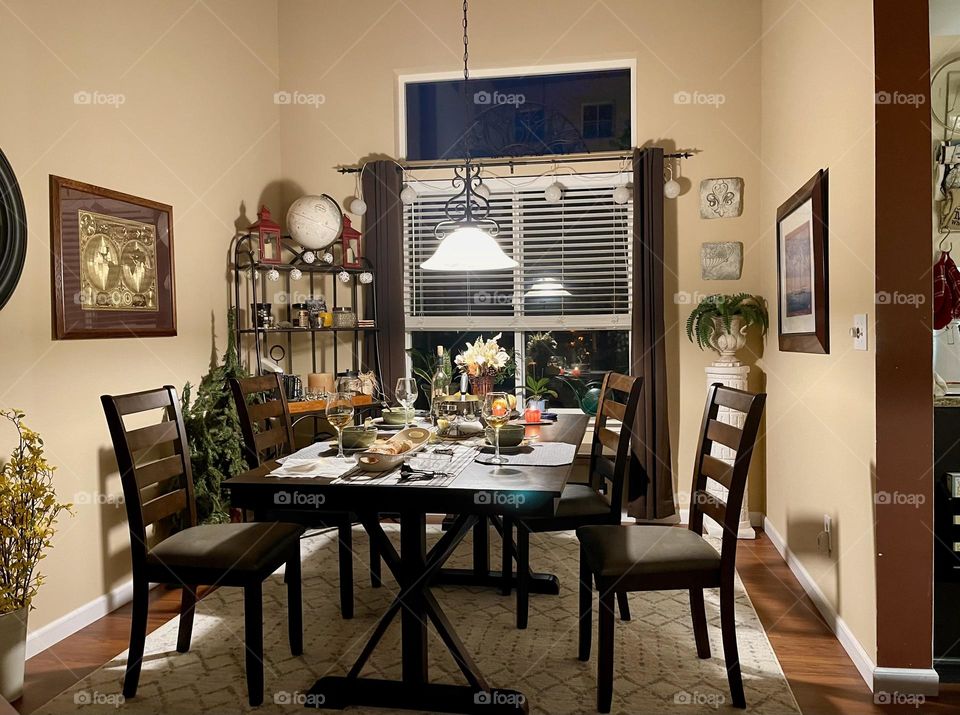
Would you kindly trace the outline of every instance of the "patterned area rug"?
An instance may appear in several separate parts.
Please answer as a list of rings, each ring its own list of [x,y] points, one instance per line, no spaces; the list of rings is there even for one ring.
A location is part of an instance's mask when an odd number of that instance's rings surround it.
[[[275,574],[264,586],[265,702],[259,709],[248,708],[245,684],[241,589],[223,587],[198,605],[191,652],[179,655],[175,650],[178,621],[174,619],[148,636],[138,696],[123,703],[121,684],[126,657],[122,654],[38,711],[47,715],[74,713],[291,713],[304,711],[303,693],[323,674],[345,675],[397,588],[384,566],[384,587],[374,590],[364,576],[368,551],[365,531],[355,528],[356,613],[353,620],[341,620],[338,605],[336,531],[303,540],[304,656],[291,657],[287,640],[285,593],[281,574]],[[433,591],[491,686],[516,688],[526,695],[531,713],[559,715],[595,712],[596,605],[594,609],[594,652],[590,663],[577,661],[577,614],[578,542],[572,533],[532,534],[531,557],[537,570],[555,573],[561,580],[561,596],[531,595],[529,629],[515,629],[514,598],[486,589],[443,587]],[[696,655],[687,593],[682,591],[630,595],[632,622],[617,622],[613,713],[675,713],[685,715],[735,711],[730,705],[720,637],[718,590],[707,590],[706,605],[713,658],[699,661]],[[748,713],[782,715],[800,711],[750,601],[738,580],[737,626]],[[395,621],[364,671],[365,676],[399,677],[399,623]],[[431,681],[462,683],[464,679],[431,626]],[[470,566],[469,536],[446,565]],[[347,712],[393,713],[411,711],[351,708]],[[498,562],[499,538],[492,533],[493,560]],[[432,542],[439,538],[439,529],[432,526],[427,538]],[[398,542],[398,527],[386,527],[391,538]]]

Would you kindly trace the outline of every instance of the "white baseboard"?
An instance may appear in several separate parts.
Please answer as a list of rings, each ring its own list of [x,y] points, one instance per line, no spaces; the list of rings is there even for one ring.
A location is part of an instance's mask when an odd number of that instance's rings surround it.
[[[877,669],[872,659],[867,653],[845,622],[837,613],[816,582],[798,558],[791,552],[783,538],[768,518],[763,521],[764,531],[815,605],[853,662],[861,676],[869,687],[874,690],[874,674]]]
[[[878,667],[874,670],[873,681],[874,691],[877,696],[875,700],[879,702],[895,702],[892,698],[883,699],[880,695],[907,694],[912,695],[937,696],[939,688],[939,675],[935,669],[913,669]]]
[[[113,589],[108,593],[97,598],[54,621],[28,633],[26,645],[26,657],[29,658],[48,648],[127,603],[132,600],[133,587],[131,580]]]
[[[749,515],[750,524],[755,528],[759,528],[763,527],[765,517],[763,512],[755,511],[751,511]],[[681,524],[687,524],[689,521],[689,508],[680,508],[678,511]]]

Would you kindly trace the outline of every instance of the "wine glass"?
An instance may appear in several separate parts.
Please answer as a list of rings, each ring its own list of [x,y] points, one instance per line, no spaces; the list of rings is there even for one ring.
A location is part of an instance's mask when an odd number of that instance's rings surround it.
[[[409,414],[419,395],[415,379],[411,378],[399,378],[396,383],[395,396],[397,400],[404,408],[404,412],[405,428],[409,427],[410,422],[409,418]]]
[[[353,395],[345,392],[338,392],[331,395],[327,401],[325,412],[327,421],[336,429],[338,440],[338,450],[337,459],[347,461],[343,449],[342,432],[343,428],[352,423],[354,415]]]
[[[507,392],[490,392],[485,396],[482,409],[482,414],[486,423],[494,429],[495,439],[495,455],[490,461],[494,464],[503,464],[507,461],[500,454],[499,434],[501,427],[509,421],[511,412]]]

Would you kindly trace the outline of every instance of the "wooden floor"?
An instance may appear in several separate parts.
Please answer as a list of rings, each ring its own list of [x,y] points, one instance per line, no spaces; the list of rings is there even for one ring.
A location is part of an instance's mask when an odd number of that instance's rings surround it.
[[[923,714],[960,713],[960,685],[941,686],[941,697],[927,700],[923,705],[875,706],[873,696],[848,657],[767,537],[760,532],[758,540],[739,542],[738,569],[803,713],[812,715]],[[21,714],[30,713],[125,649],[129,634],[129,606],[124,606],[28,661],[24,697],[13,704]],[[149,630],[153,630],[175,616],[179,606],[179,591],[154,589],[150,612]]]

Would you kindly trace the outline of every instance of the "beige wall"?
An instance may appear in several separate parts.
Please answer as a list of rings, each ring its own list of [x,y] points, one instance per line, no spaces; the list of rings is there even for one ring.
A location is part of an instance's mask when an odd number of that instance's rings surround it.
[[[772,336],[762,364],[767,376],[767,516],[871,657],[876,660],[876,626],[872,470],[875,453],[874,254],[874,102],[872,4],[867,0],[839,3],[827,0],[797,4],[779,0],[763,2],[762,81],[762,272],[763,293],[772,299],[776,296],[775,216],[777,207],[820,168],[829,168],[829,267],[831,354],[827,356],[779,352]],[[848,332],[854,312],[870,314],[870,351],[854,352]],[[817,539],[826,513],[833,517],[833,554],[818,552]]]
[[[638,143],[699,150],[698,156],[683,163],[684,193],[676,202],[667,201],[667,293],[760,292],[763,267],[755,247],[760,239],[759,92],[759,53],[755,51],[760,25],[759,5],[751,1],[720,3],[619,0],[589,6],[577,0],[517,2],[490,0],[470,7],[470,56],[472,69],[521,67],[615,59],[636,60],[638,121],[635,133]],[[288,91],[324,94],[326,102],[318,108],[282,107],[282,153],[288,203],[302,191],[329,193],[341,201],[354,194],[353,179],[336,174],[334,166],[352,164],[369,155],[397,156],[398,75],[462,70],[459,4],[438,0],[390,5],[374,0],[338,0],[321,4],[304,0],[285,0],[280,5],[281,87]],[[672,394],[671,426],[677,475],[685,507],[692,471],[692,456],[705,393],[704,367],[711,359],[689,344],[681,330],[692,305],[669,302],[667,314],[668,348]],[[733,175],[746,179],[745,208],[742,218],[712,221],[699,220],[696,190],[701,178]],[[702,282],[698,271],[701,241],[744,241],[747,255],[742,280],[735,282]],[[719,107],[676,104],[672,98],[679,91],[723,94],[726,101]],[[752,509],[763,509],[762,479],[753,480]],[[753,387],[763,386],[759,374]]]
[[[78,502],[75,518],[64,519],[49,557],[41,563],[48,580],[36,600],[30,624],[32,631],[99,597],[129,579],[128,541],[122,507],[95,504],[101,494],[121,494],[98,395],[198,380],[211,356],[211,319],[222,339],[227,298],[225,259],[243,201],[249,217],[261,194],[280,174],[278,112],[272,98],[278,82],[277,6],[275,2],[224,0],[148,2],[115,0],[96,4],[10,0],[0,5],[0,54],[5,69],[0,84],[5,102],[0,117],[0,141],[20,180],[28,214],[29,248],[22,283],[0,315],[0,405],[24,408],[31,424],[44,435],[50,460],[57,465],[56,486],[62,499]],[[179,334],[175,339],[51,341],[48,174],[60,175],[173,204]],[[75,91],[122,93],[126,100],[118,107],[74,104]],[[0,452],[9,453],[11,434],[0,432]]]

